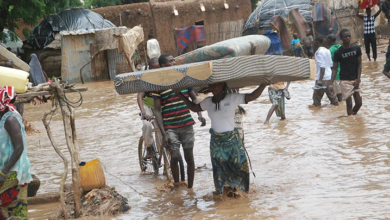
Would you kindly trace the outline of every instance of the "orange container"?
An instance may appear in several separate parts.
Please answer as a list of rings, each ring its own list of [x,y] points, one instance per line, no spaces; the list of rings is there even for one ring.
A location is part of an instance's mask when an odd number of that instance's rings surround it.
[[[80,184],[84,192],[85,191],[90,191],[90,190],[99,188],[105,185],[105,177],[102,164],[101,163],[98,158],[88,162],[83,166],[80,166],[80,177],[81,179]]]

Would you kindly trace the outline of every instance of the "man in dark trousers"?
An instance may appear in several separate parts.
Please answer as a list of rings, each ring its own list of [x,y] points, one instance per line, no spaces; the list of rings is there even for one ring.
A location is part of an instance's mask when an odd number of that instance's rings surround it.
[[[343,43],[341,47],[336,51],[334,55],[332,77],[332,84],[337,74],[338,65],[340,62],[340,85],[342,93],[343,98],[346,102],[347,110],[347,115],[356,115],[362,105],[362,98],[360,95],[360,82],[362,67],[361,55],[362,55],[360,47],[354,44],[351,44],[351,34],[349,30],[345,29],[340,31],[340,36]],[[353,107],[352,99],[352,95],[354,97],[355,105]]]
[[[380,1],[378,1],[379,10],[375,15],[371,15],[371,8],[367,8],[366,11],[367,16],[365,16],[359,15],[359,10],[361,2],[359,2],[359,6],[358,7],[356,16],[362,19],[364,24],[364,37],[365,49],[369,60],[371,61],[370,54],[370,44],[372,48],[374,61],[376,61],[377,55],[377,50],[376,39],[374,23],[376,18],[381,12]]]

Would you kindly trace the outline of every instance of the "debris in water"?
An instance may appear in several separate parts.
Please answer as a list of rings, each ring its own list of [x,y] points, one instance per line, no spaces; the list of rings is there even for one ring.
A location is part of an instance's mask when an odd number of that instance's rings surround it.
[[[131,208],[128,204],[128,200],[116,192],[115,189],[107,186],[104,186],[99,189],[94,189],[87,193],[82,196],[81,201],[81,217],[93,216],[96,217],[107,217],[114,216],[127,211]],[[74,210],[74,201],[73,192],[68,192],[64,194],[66,198],[65,200],[67,213],[67,218],[73,218]],[[50,219],[64,219],[64,215],[60,204],[57,209],[53,213]]]
[[[23,122],[25,129],[26,134],[30,134],[39,133],[39,131],[34,128],[33,125],[26,120],[23,120]]]

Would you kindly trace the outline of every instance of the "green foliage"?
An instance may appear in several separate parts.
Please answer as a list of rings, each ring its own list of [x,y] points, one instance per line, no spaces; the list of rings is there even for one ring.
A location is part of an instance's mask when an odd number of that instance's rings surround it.
[[[24,28],[23,30],[23,34],[25,38],[26,39],[27,39],[32,35],[32,31],[27,28]]]
[[[16,23],[18,21],[22,21],[27,24],[37,24],[38,20],[50,14],[55,13],[67,8],[73,7],[77,7],[82,6],[81,0],[0,0],[0,41],[6,41],[6,38],[10,37],[12,40],[16,40],[10,35],[14,34],[14,30],[18,27]],[[8,33],[4,33],[4,28],[6,27],[11,31]]]
[[[251,0],[252,11],[253,11],[257,8],[257,4],[259,0]]]

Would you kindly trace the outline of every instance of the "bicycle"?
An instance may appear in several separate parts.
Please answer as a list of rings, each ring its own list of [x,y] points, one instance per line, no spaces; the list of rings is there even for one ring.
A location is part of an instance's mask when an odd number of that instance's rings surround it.
[[[153,169],[154,176],[159,174],[159,168],[163,167],[164,173],[170,182],[173,178],[170,169],[170,155],[169,151],[161,146],[161,142],[159,134],[160,130],[156,128],[151,131],[154,133],[154,140],[152,146],[152,151],[153,157],[150,159],[146,159],[147,151],[143,143],[144,139],[142,135],[139,140],[138,150],[138,154],[140,167],[142,172],[146,172],[149,170]],[[179,154],[179,169],[181,181],[185,181],[185,175],[184,164],[183,159],[181,154]],[[164,159],[164,164],[161,163],[162,158]]]

